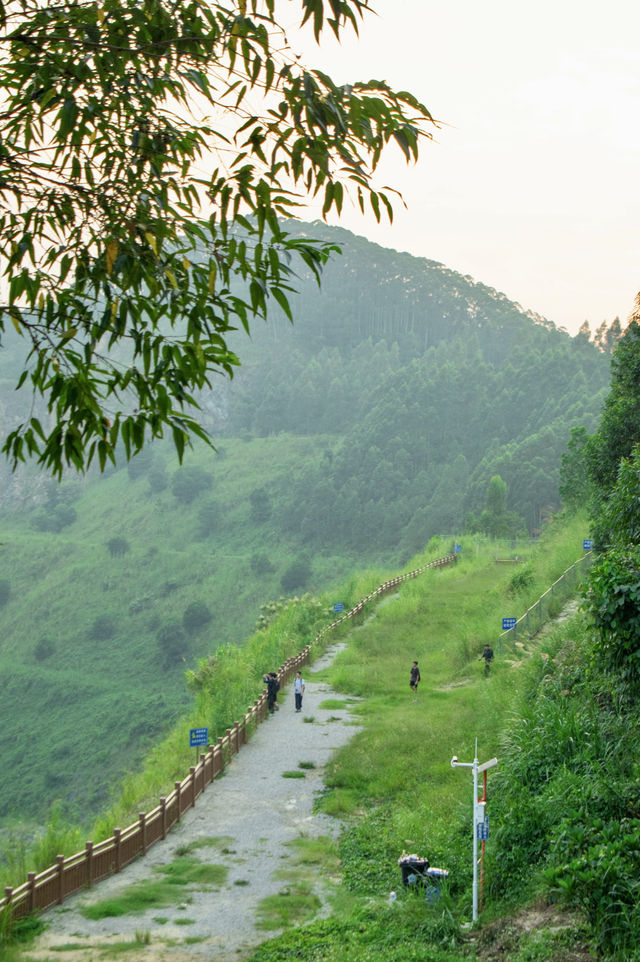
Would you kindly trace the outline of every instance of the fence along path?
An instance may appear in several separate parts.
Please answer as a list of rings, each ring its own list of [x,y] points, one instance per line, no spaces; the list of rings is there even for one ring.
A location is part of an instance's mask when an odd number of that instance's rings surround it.
[[[563,572],[560,576],[538,599],[524,614],[517,619],[513,628],[503,631],[500,635],[498,641],[498,651],[502,649],[503,642],[517,638],[518,628],[530,634],[539,629],[548,617],[551,606],[557,597],[563,597],[569,595],[575,588],[580,577],[586,572],[593,562],[594,558],[593,552],[589,551]]]
[[[140,814],[137,821],[125,829],[115,828],[111,837],[99,843],[87,841],[84,850],[68,857],[58,855],[55,864],[40,873],[29,872],[27,882],[16,888],[7,887],[0,902],[0,915],[8,910],[14,919],[61,904],[68,896],[121,870],[146,852],[155,843],[165,838],[168,831],[179,822],[183,813],[195,804],[197,798],[224,770],[232,758],[248,740],[252,732],[267,716],[266,690],[250,707],[241,722],[237,722],[204,753],[182,781],[175,781],[173,789],[152,811]],[[301,666],[309,663],[312,646],[343,622],[360,614],[367,603],[393,590],[404,581],[417,576],[428,569],[446,566],[457,561],[457,555],[448,555],[383,583],[340,618],[329,624],[318,633],[313,642],[283,664],[278,673],[280,684],[285,685]]]

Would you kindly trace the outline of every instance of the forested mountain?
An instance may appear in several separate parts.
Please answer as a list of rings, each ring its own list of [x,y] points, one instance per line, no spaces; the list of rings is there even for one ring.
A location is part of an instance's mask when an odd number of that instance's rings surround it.
[[[539,316],[529,314],[497,292],[435,262],[387,250],[340,229],[314,224],[310,232],[339,243],[343,254],[329,262],[320,292],[312,278],[302,278],[292,305],[295,321],[293,327],[283,318],[253,332],[251,345],[237,345],[244,364],[231,388],[225,431],[263,436],[283,431],[301,435],[330,434],[335,438],[320,466],[301,472],[290,502],[280,504],[279,524],[301,533],[317,551],[336,538],[356,549],[416,551],[433,533],[463,531],[467,515],[482,510],[487,482],[497,473],[508,483],[510,509],[522,516],[531,534],[539,530],[544,513],[558,508],[558,467],[572,427],[579,424],[594,430],[608,381],[609,358],[582,334],[574,338]]]
[[[188,702],[183,671],[221,644],[241,644],[258,620],[261,604],[283,595],[326,589],[354,569],[384,563],[387,570],[422,549],[432,535],[459,536],[471,516],[481,513],[489,480],[499,474],[508,486],[508,505],[535,535],[546,512],[558,507],[558,468],[573,425],[595,428],[608,382],[609,357],[582,334],[574,338],[490,289],[433,262],[386,250],[340,229],[300,224],[295,228],[337,242],[344,252],[327,266],[321,291],[311,277],[298,277],[299,294],[292,296],[293,325],[282,315],[233,337],[242,366],[231,384],[221,380],[201,400],[204,421],[215,439],[217,454],[198,445],[181,469],[170,446],[153,444],[128,465],[56,484],[29,467],[12,477],[3,466],[0,566],[0,768],[7,775],[0,786],[0,817],[39,817],[58,795],[82,812],[96,812],[108,797],[109,785],[150,746]],[[0,431],[7,432],[30,399],[13,392],[21,342],[8,335],[0,352]]]

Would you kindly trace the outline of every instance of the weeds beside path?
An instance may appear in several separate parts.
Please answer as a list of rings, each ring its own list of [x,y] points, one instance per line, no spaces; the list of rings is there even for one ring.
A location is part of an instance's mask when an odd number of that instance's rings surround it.
[[[84,946],[84,959],[109,947],[109,958],[125,958],[130,962],[207,958],[208,962],[234,960],[286,926],[287,912],[322,914],[327,897],[326,868],[317,868],[317,856],[306,867],[305,845],[321,836],[329,837],[320,847],[328,850],[340,826],[332,817],[313,813],[314,797],[322,788],[323,767],[335,749],[345,744],[356,731],[348,704],[324,683],[314,683],[313,674],[328,665],[336,651],[333,647],[305,675],[307,686],[301,714],[295,713],[292,686],[279,694],[280,710],[258,729],[248,745],[235,757],[225,775],[211,785],[163,844],[159,843],[144,857],[89,891],[84,891],[45,915],[46,930],[27,951],[28,959],[49,960],[53,951],[58,962],[77,961]],[[221,866],[217,873],[225,880],[216,884],[214,873],[184,872],[199,866]],[[103,914],[106,910],[125,912],[117,917]],[[84,913],[92,909],[97,918],[88,919]],[[171,899],[171,880],[176,895]]]

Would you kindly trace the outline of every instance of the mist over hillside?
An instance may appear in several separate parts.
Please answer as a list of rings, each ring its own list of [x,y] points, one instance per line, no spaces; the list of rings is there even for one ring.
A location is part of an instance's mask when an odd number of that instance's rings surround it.
[[[299,294],[292,296],[293,325],[278,311],[270,323],[255,322],[250,338],[240,331],[231,340],[243,364],[231,384],[221,379],[202,398],[202,420],[212,433],[217,453],[198,445],[181,467],[168,443],[153,444],[128,465],[56,484],[29,465],[13,475],[2,465],[2,548],[0,552],[0,765],[6,774],[0,789],[0,818],[41,818],[55,797],[81,812],[98,812],[114,783],[190,703],[184,670],[222,644],[241,644],[258,622],[261,604],[280,597],[327,589],[357,568],[405,561],[436,534],[456,537],[483,508],[488,481],[498,473],[508,485],[508,506],[535,536],[547,515],[558,507],[558,467],[572,426],[594,430],[609,378],[609,358],[581,335],[574,338],[487,287],[435,263],[382,248],[341,229],[299,223],[293,229],[334,241],[343,249],[326,267],[321,291],[311,277],[298,277]],[[0,427],[4,433],[30,402],[24,391],[14,393],[21,344],[9,333],[0,352]]]

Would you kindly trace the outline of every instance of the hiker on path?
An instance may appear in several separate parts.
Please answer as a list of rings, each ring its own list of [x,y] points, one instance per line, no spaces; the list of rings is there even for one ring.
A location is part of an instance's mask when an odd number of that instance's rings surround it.
[[[267,687],[267,704],[269,712],[272,713],[278,708],[277,703],[277,694],[280,686],[275,672],[269,672],[263,676],[263,681]]]
[[[491,663],[494,657],[494,652],[488,643],[484,645],[484,649],[480,657],[485,660],[485,674],[489,674],[490,670]]]
[[[410,687],[415,696],[417,694],[418,684],[421,679],[420,672],[418,666],[418,662],[414,660],[412,667],[410,671]]]
[[[305,682],[301,675],[301,671],[297,671],[294,681],[295,709],[296,712],[300,712],[302,707],[302,700],[305,689]]]

